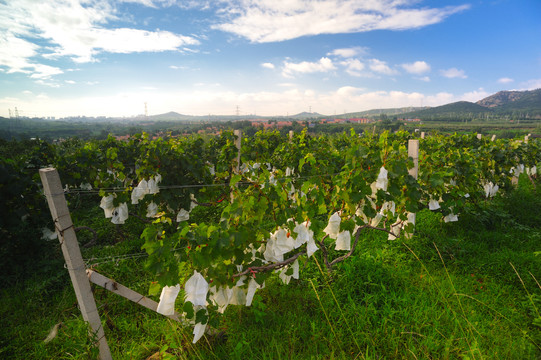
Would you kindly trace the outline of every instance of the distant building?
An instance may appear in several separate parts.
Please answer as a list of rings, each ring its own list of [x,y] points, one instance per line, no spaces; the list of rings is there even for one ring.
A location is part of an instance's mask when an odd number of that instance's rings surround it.
[[[333,119],[323,119],[320,121],[324,124],[341,124],[345,123],[362,124],[373,122],[367,118],[349,118],[345,119],[339,118],[335,118]]]
[[[121,141],[128,141],[131,137],[131,135],[127,135],[117,136],[116,135],[114,136],[116,140]]]
[[[335,124],[346,123],[346,119],[334,118],[336,119],[322,119],[322,123],[333,124]]]
[[[372,121],[367,118],[351,118],[347,119],[349,123],[353,123],[364,124],[369,123]]]
[[[251,120],[251,123],[253,127],[262,127],[265,129],[277,128],[279,129],[288,126],[292,126],[294,122],[290,121],[271,121],[269,122],[265,120]]]

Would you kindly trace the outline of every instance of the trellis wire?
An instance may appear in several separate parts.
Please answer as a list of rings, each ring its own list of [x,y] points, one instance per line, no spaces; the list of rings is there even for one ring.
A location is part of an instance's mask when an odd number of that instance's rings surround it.
[[[81,189],[73,188],[69,188],[63,192],[66,194],[72,193],[85,194],[97,194],[101,191],[112,192],[121,192],[133,190],[136,187],[132,186],[127,187],[101,188],[97,188],[90,190]],[[171,185],[159,186],[159,190],[173,190],[191,188],[218,187],[226,187],[230,185],[224,183],[222,184],[202,184],[180,185]],[[330,177],[339,175],[341,173],[336,173],[332,174],[319,174],[306,176],[296,177],[290,177],[276,178],[277,181],[282,181],[289,178],[304,180],[316,177]],[[253,182],[238,182],[237,185],[248,185],[253,184]]]

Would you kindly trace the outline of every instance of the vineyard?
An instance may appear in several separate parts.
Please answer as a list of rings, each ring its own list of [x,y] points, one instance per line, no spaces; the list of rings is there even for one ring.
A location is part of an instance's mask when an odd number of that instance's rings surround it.
[[[0,355],[21,351],[19,337],[40,345],[24,346],[34,357],[83,358],[98,356],[77,309],[66,310],[74,299],[61,259],[57,237],[38,174],[40,167],[57,168],[74,221],[87,267],[158,301],[158,312],[164,315],[180,314],[179,323],[124,302],[103,290],[94,290],[114,358],[242,358],[533,358],[541,356],[541,260],[538,255],[541,242],[539,176],[541,164],[541,139],[493,139],[472,135],[430,136],[422,139],[408,131],[358,134],[353,131],[331,136],[316,136],[303,132],[283,136],[277,131],[258,132],[249,138],[226,130],[216,137],[189,136],[152,139],[143,133],[121,142],[112,137],[99,141],[67,140],[54,145],[44,142],[4,146],[0,159],[2,170],[2,254],[5,289],[21,289],[38,271],[50,275],[38,292],[64,305],[50,304],[56,317],[43,324],[45,333],[2,332]],[[4,299],[5,310],[14,304]]]

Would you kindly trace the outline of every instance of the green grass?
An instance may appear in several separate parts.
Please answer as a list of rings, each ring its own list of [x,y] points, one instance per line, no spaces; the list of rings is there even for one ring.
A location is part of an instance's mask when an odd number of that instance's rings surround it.
[[[99,288],[94,293],[114,359],[145,359],[152,355],[158,358],[203,359],[541,359],[541,288],[537,282],[541,281],[541,191],[522,181],[521,186],[507,197],[472,206],[461,214],[459,222],[446,224],[441,222],[438,215],[427,210],[418,213],[416,231],[413,239],[389,241],[382,234],[366,233],[354,257],[336,265],[331,275],[319,268],[320,260],[301,265],[301,279],[286,286],[273,278],[257,293],[252,308],[229,306],[216,334],[206,336],[195,345],[191,344],[192,330]],[[66,270],[61,267],[1,290],[0,313],[3,323],[0,332],[0,357],[14,359],[91,359],[97,357],[80,314]],[[83,258],[140,253],[141,242],[136,235],[142,226],[134,219],[120,233],[95,210],[84,204],[74,210],[74,223],[99,229],[98,246],[83,252]],[[143,268],[144,257],[120,261],[98,262],[97,271],[145,295],[153,276]],[[56,337],[48,343],[43,342],[54,325],[62,323]]]

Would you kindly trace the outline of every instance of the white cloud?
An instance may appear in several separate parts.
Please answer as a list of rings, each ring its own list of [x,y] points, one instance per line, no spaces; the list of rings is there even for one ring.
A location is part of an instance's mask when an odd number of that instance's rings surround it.
[[[271,63],[262,63],[261,66],[268,69],[274,69],[275,67],[275,65]]]
[[[434,95],[429,95],[425,97],[425,101],[423,102],[423,106],[438,106],[458,101],[458,100],[453,94],[445,92],[441,92]]]
[[[388,75],[394,75],[398,73],[396,70],[390,68],[385,61],[383,61],[376,59],[372,59],[370,60],[369,61],[369,68],[373,71],[381,74]]]
[[[16,37],[11,34],[5,33],[0,33],[0,66],[5,66],[9,68],[9,72],[28,72],[29,63],[26,59],[35,55],[38,47],[28,41]]]
[[[166,31],[157,31],[153,32],[135,29],[123,28],[119,29],[94,29],[85,34],[90,37],[88,43],[90,51],[97,51],[102,50],[106,52],[115,53],[150,52],[157,52],[171,50],[176,50],[187,44],[195,45],[200,43],[193,38],[179,35]]]
[[[416,92],[408,93],[400,91],[382,91],[364,92],[363,89],[348,86],[340,88],[333,92],[326,94],[322,94],[319,99],[318,104],[324,105],[328,108],[341,109],[350,109],[353,111],[360,111],[372,109],[398,107],[418,106],[424,99],[424,95]]]
[[[350,58],[358,55],[362,55],[367,53],[369,49],[362,47],[353,47],[349,48],[346,48],[336,49],[326,54],[329,56],[337,56],[345,58]]]
[[[429,76],[423,76],[425,77],[421,77],[417,79],[425,82],[430,82],[431,80]]]
[[[298,85],[294,83],[280,83],[276,85],[279,85],[277,86],[284,87],[294,87]]]
[[[198,83],[194,83],[193,86],[200,87],[207,87],[205,88],[213,87],[217,87],[221,86],[221,83],[213,83],[197,82]]]
[[[341,65],[346,67],[346,71],[349,75],[356,76],[358,76],[357,77],[362,75],[362,70],[366,69],[365,68],[365,64],[363,63],[358,59],[347,59],[345,60],[340,62],[340,66]]]
[[[38,79],[47,79],[54,75],[62,74],[63,72],[62,70],[56,67],[40,64],[35,64],[31,65],[33,68],[33,72],[30,76],[31,78]]]
[[[45,79],[41,79],[35,80],[35,82],[36,84],[54,88],[60,88],[61,86],[58,82],[53,80],[44,78]]]
[[[356,87],[350,86],[345,86],[340,88],[333,94],[340,97],[349,97],[356,96],[363,90],[361,89]]]
[[[459,78],[466,79],[467,77],[464,72],[465,71],[454,68],[450,68],[450,69],[440,71],[441,75],[448,78]]]
[[[129,3],[135,3],[149,7],[157,8],[160,3],[166,3],[166,6],[167,4],[172,2],[169,0],[164,1],[148,0],[120,0],[120,2]]]
[[[175,111],[186,114],[199,115],[218,114],[223,115],[234,114],[237,105],[247,113],[255,112],[259,115],[278,115],[293,114],[303,111],[307,111],[310,105],[314,111],[324,114],[333,114],[337,110],[359,111],[382,108],[421,106],[437,106],[461,100],[475,101],[485,96],[483,89],[463,94],[453,94],[445,92],[433,94],[424,94],[417,92],[391,91],[367,91],[359,87],[345,86],[322,92],[309,88],[301,88],[290,83],[280,91],[237,92],[230,90],[224,90],[220,87],[203,86],[196,89],[191,88],[183,91],[143,90],[118,93],[103,93],[99,96],[90,96],[79,98],[59,98],[51,94],[45,99],[42,94],[35,96],[31,94],[21,99],[9,98],[0,98],[0,116],[7,116],[7,110],[16,107],[40,116],[54,116],[58,117],[78,115],[97,116],[133,116],[143,111],[145,101],[154,114]],[[94,104],[101,104],[97,108]]]
[[[149,31],[131,28],[106,28],[108,23],[119,19],[118,11],[114,6],[116,2],[101,0],[51,0],[39,2],[32,0],[21,0],[0,3],[0,51],[0,66],[8,67],[8,72],[21,72],[29,74],[34,78],[43,79],[62,73],[61,69],[41,63],[43,59],[56,60],[60,57],[69,57],[76,62],[89,62],[97,60],[96,56],[102,52],[121,53],[175,51],[187,51],[186,46],[198,45],[199,41],[193,37],[176,34],[163,30]],[[165,1],[135,1],[148,6],[158,3],[164,5]]]
[[[504,77],[499,79],[498,78],[498,83],[505,84],[507,84],[513,82],[514,80],[510,78]]]
[[[424,61],[416,61],[413,63],[408,63],[400,65],[408,72],[408,73],[420,75],[424,73],[429,72],[431,68],[429,64],[428,64]]]
[[[30,74],[32,78],[47,78],[53,75],[63,73],[59,68],[33,63],[29,59],[37,55],[38,46],[26,40],[18,38],[13,35],[8,33],[5,33],[0,35],[0,66],[4,66],[8,68],[7,73],[17,73],[15,72]]]
[[[214,25],[213,28],[232,33],[258,43],[280,41],[287,40],[309,35],[347,33],[363,32],[382,29],[393,30],[414,29],[441,22],[450,15],[469,9],[470,5],[450,6],[442,8],[412,7],[417,1],[401,0],[373,0],[369,1],[349,0],[322,0],[318,1],[306,0],[285,1],[267,0],[225,0],[226,8],[222,9],[225,19],[221,24]]]
[[[194,49],[186,47],[183,47],[180,49],[182,52],[195,54],[200,53],[200,50],[198,49]]]
[[[532,79],[521,83],[519,89],[524,90],[533,90],[541,88],[541,79]]]
[[[337,69],[333,64],[332,60],[326,57],[322,57],[318,62],[309,62],[305,61],[298,63],[296,63],[285,61],[283,66],[282,73],[284,77],[290,78],[295,76],[295,74],[301,74],[321,72],[327,72]]]
[[[459,100],[463,101],[476,102],[491,95],[491,93],[486,92],[483,88],[479,88],[478,90],[466,93],[462,94],[464,95],[459,96]]]
[[[65,80],[65,83],[70,84],[76,84],[76,81],[70,80]]]

